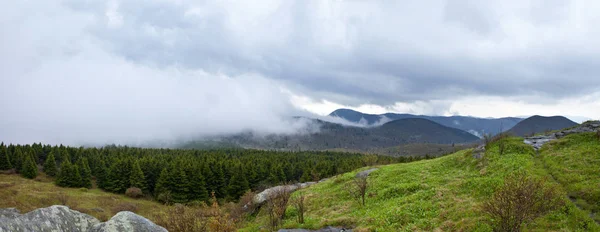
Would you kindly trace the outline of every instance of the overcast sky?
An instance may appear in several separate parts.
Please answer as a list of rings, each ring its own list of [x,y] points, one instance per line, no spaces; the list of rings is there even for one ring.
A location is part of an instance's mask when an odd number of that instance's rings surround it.
[[[304,0],[224,1],[150,0],[104,1],[88,0],[6,1],[0,9],[0,140],[12,142],[40,142],[77,144],[93,142],[129,143],[252,130],[290,134],[302,126],[284,119],[294,115],[325,115],[340,107],[352,108],[369,113],[396,112],[438,115],[465,115],[493,117],[535,115],[570,115],[598,119],[600,112],[600,1],[592,0],[494,0],[352,1]]]

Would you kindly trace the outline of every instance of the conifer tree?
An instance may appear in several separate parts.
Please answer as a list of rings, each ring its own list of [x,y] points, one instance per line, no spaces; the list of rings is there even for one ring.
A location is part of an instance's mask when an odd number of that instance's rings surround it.
[[[37,172],[37,166],[33,160],[31,154],[26,154],[28,155],[25,155],[22,165],[21,171],[21,175],[26,178],[32,179],[36,177],[38,173]]]
[[[189,181],[184,171],[181,168],[177,169],[171,170],[169,180],[171,184],[170,193],[171,193],[172,201],[176,203],[184,203],[188,201],[189,191]]]
[[[88,159],[84,157],[79,159],[77,162],[77,166],[80,177],[80,182],[78,186],[79,187],[91,188],[92,187],[91,176],[91,170],[88,164],[87,160]]]
[[[136,161],[134,162],[133,163],[130,178],[130,187],[135,187],[140,189],[145,193],[147,193],[147,191],[145,179],[144,174],[141,169],[138,162]]]
[[[12,166],[9,157],[7,148],[5,147],[4,143],[1,143],[0,146],[0,170],[8,170],[12,168]]]
[[[98,188],[105,189],[106,187],[107,170],[106,167],[105,163],[103,160],[99,160],[97,165],[94,168],[95,171],[94,171],[96,179],[96,183],[98,187]]]
[[[62,163],[57,177],[55,181],[58,186],[65,187],[80,187],[81,181],[82,183],[80,174],[79,169],[76,165],[71,164],[69,160],[67,160]]]
[[[15,168],[18,172],[21,172],[22,167],[23,163],[23,160],[24,156],[20,148],[17,147],[14,152],[13,155],[13,159],[14,163],[12,163]]]
[[[199,168],[194,167],[189,169],[187,173],[189,182],[189,200],[193,200],[206,201],[209,199],[208,191],[207,191],[205,179],[202,174],[202,173],[199,169]]]
[[[249,184],[246,178],[245,177],[244,172],[241,165],[236,165],[236,168],[235,168],[231,179],[229,185],[229,195],[232,200],[238,200],[249,188]]]
[[[48,176],[52,176],[53,177],[57,175],[58,173],[58,171],[55,159],[54,153],[52,150],[49,155],[47,157],[44,163],[43,170]]]
[[[155,186],[154,193],[158,200],[167,203],[169,202],[166,202],[171,200],[169,199],[164,199],[164,195],[167,194],[171,195],[170,194],[169,178],[170,174],[169,173],[168,168],[163,168],[160,174],[156,184]]]

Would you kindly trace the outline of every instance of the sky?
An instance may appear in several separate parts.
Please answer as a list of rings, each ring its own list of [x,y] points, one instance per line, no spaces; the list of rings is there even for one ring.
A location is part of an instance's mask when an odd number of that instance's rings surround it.
[[[421,1],[297,0],[258,0],[249,2],[220,0],[193,1],[183,0],[44,0],[7,1],[0,10],[0,141],[20,143],[40,142],[74,144],[97,143],[137,143],[231,133],[250,130],[272,133],[297,133],[307,122],[289,120],[290,116],[323,117],[338,108],[349,108],[369,113],[392,112],[437,115],[465,115],[481,117],[544,115],[564,115],[600,119],[600,28],[600,2],[593,0],[425,0]]]

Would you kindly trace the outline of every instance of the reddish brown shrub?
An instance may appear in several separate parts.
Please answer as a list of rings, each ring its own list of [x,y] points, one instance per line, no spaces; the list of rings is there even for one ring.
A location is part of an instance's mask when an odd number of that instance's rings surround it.
[[[143,197],[143,193],[141,189],[136,187],[131,187],[127,189],[125,195],[132,198],[138,198]]]

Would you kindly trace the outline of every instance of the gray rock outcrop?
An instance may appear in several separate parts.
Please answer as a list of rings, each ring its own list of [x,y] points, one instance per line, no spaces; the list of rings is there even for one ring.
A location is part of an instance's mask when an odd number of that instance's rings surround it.
[[[379,169],[377,168],[373,168],[357,173],[355,177],[357,178],[361,178],[369,176],[370,174],[371,173]]]
[[[157,225],[147,219],[131,212],[120,212],[108,221],[103,223],[91,216],[71,209],[65,206],[56,205],[51,207],[37,209],[25,214],[20,214],[19,211],[13,208],[4,209],[0,209],[0,232],[52,232],[59,231],[82,232],[144,231],[157,232],[164,232],[167,230]]]
[[[583,124],[573,128],[567,129],[561,131],[543,135],[527,137],[524,139],[524,143],[531,145],[535,150],[539,150],[544,144],[553,140],[559,139],[568,135],[572,134],[588,132],[595,132],[600,130],[600,121],[590,121]]]
[[[135,232],[167,232],[167,230],[155,224],[149,220],[143,217],[131,212],[127,211],[123,211],[118,213],[106,222],[95,225],[90,232],[118,232],[122,231]]]
[[[272,196],[279,191],[281,191],[285,190],[291,192],[295,191],[302,188],[305,188],[312,185],[316,184],[318,182],[307,182],[303,183],[299,183],[290,185],[282,185],[273,187],[266,189],[259,193],[255,195],[253,199],[253,203],[259,205],[263,204],[266,201]],[[319,183],[321,182],[320,180]]]

